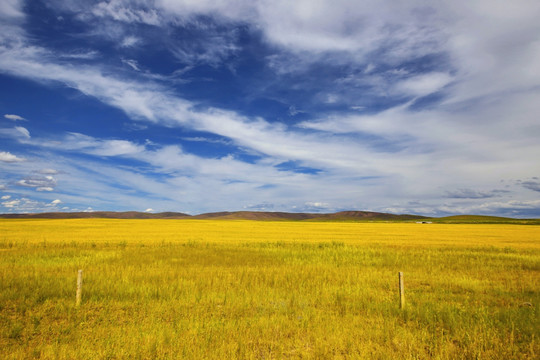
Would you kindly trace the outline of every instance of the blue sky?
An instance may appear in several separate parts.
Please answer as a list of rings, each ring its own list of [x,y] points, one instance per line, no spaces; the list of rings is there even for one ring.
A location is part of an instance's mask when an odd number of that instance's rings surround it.
[[[1,0],[0,9],[0,213],[97,210],[178,211],[194,214],[213,211],[238,210],[324,212],[362,210],[442,216],[452,214],[478,214],[540,218],[540,3],[524,0],[427,1],[285,0],[112,0],[108,1],[68,0]]]

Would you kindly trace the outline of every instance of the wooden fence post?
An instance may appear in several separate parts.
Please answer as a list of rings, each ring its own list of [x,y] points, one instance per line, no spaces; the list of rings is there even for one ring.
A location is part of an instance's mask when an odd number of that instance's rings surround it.
[[[79,306],[81,302],[82,288],[82,274],[83,270],[78,270],[77,280],[76,299],[76,304],[77,308]]]
[[[404,294],[404,287],[403,272],[399,272],[399,286],[400,304],[400,309],[403,309],[405,305]]]

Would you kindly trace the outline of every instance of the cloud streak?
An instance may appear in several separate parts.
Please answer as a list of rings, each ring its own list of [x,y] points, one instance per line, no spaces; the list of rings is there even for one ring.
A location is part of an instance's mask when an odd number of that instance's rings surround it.
[[[12,114],[6,114],[5,113],[4,118],[14,121],[24,121],[27,120],[18,115]]]
[[[538,181],[534,181],[530,180],[532,181],[525,181],[521,183],[522,186],[530,190],[537,191],[535,192],[540,192],[540,182]]]

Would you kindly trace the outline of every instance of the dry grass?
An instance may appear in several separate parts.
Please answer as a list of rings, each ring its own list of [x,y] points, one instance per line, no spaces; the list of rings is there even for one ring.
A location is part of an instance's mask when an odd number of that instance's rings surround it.
[[[538,335],[540,292],[540,228],[536,226],[502,225],[463,225],[368,223],[316,223],[184,220],[0,220],[0,358],[13,359],[43,358],[50,359],[153,359],[157,358],[208,359],[346,359],[536,359],[539,355]],[[404,271],[407,307],[404,311],[398,310],[397,271]],[[84,268],[83,302],[80,308],[75,307],[76,272]]]

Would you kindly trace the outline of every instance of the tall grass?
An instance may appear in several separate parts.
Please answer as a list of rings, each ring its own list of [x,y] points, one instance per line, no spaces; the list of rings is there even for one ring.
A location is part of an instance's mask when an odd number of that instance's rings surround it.
[[[501,225],[466,225],[359,223],[316,223],[182,220],[0,220],[0,358],[13,359],[43,358],[48,359],[390,359],[534,359],[539,357],[540,249],[540,228],[536,226]],[[81,307],[75,307],[76,269],[84,269],[83,300]],[[399,310],[397,271],[405,272],[406,308]]]

